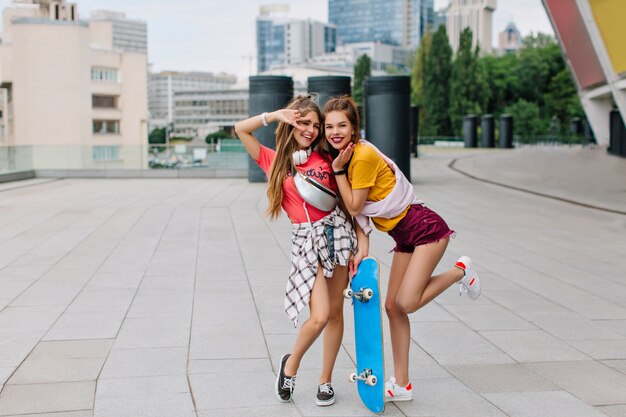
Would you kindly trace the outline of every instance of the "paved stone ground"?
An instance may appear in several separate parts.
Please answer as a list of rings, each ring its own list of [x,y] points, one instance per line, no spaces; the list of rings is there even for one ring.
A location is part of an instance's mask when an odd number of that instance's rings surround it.
[[[317,342],[303,360],[293,404],[278,404],[273,393],[276,361],[290,348],[296,333],[281,309],[289,256],[289,225],[284,217],[272,224],[263,217],[265,186],[240,179],[88,179],[50,181],[33,180],[0,186],[0,416],[97,417],[367,416],[346,376],[354,370],[354,349],[351,307],[345,303],[346,331],[334,377],[338,399],[334,407],[318,408],[313,401],[321,359],[321,346]],[[446,268],[464,253],[473,257],[483,280],[483,297],[473,302],[459,295],[455,286],[412,317],[411,372],[416,396],[412,402],[387,405],[387,416],[490,417],[570,417],[626,417],[626,216],[557,201],[473,180],[447,167],[454,158],[489,161],[489,168],[474,168],[473,175],[522,169],[548,150],[480,153],[477,158],[463,158],[475,152],[423,150],[421,159],[413,161],[413,180],[417,193],[458,232],[439,267]],[[543,171],[533,168],[540,179],[549,175],[552,185],[540,184],[544,192],[563,190],[571,180],[564,166],[581,163],[587,153],[561,151]],[[374,231],[370,250],[381,262],[384,288],[390,266],[392,241],[388,236]],[[616,191],[591,175],[596,202],[610,204]],[[617,173],[626,163],[596,151],[596,174],[615,162]],[[387,370],[392,369],[387,339]],[[460,161],[456,168],[472,170]]]

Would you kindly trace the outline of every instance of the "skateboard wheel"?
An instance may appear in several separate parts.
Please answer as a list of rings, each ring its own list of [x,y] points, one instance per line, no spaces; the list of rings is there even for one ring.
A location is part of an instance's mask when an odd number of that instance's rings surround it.
[[[367,289],[363,290],[363,298],[366,300],[368,300],[372,298],[374,294],[372,289],[366,288]]]
[[[376,385],[377,380],[376,376],[372,375],[369,375],[365,381],[367,385],[374,386]]]
[[[345,290],[344,288],[343,294],[344,298],[348,299],[352,298],[353,294],[353,292],[350,288],[346,288]]]
[[[357,374],[355,373],[351,373],[349,376],[349,382],[354,383],[357,381]]]

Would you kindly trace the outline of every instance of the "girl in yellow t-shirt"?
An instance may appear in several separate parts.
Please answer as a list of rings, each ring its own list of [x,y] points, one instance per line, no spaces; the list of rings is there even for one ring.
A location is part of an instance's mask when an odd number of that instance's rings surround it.
[[[341,196],[349,212],[358,219],[357,235],[358,239],[357,253],[351,261],[350,270],[353,275],[359,263],[369,253],[369,218],[377,229],[388,233],[396,243],[390,273],[385,306],[390,325],[391,339],[394,362],[394,376],[386,384],[386,397],[391,401],[407,401],[412,399],[412,386],[409,379],[408,368],[410,340],[410,326],[408,316],[432,300],[453,284],[459,282],[462,290],[473,300],[480,296],[480,282],[473,268],[471,258],[462,256],[453,267],[439,275],[432,275],[447,247],[450,236],[454,233],[442,218],[415,197],[413,187],[393,162],[372,145],[361,139],[359,131],[359,117],[355,102],[348,96],[329,100],[324,107],[324,126],[327,150],[334,156],[332,166]]]

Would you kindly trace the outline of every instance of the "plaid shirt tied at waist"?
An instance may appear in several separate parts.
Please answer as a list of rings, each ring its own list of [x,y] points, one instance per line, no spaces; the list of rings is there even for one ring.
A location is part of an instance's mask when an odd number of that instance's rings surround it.
[[[329,215],[320,220],[310,223],[292,224],[292,243],[291,268],[285,294],[284,307],[286,314],[297,327],[299,313],[309,302],[319,263],[323,269],[323,275],[327,278],[332,277],[334,268],[336,264],[347,266],[350,258],[356,248],[356,238],[354,230],[343,211],[337,206]]]

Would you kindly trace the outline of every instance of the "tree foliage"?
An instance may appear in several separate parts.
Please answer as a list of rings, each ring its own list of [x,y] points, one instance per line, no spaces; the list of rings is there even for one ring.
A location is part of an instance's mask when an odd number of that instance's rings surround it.
[[[492,114],[497,118],[504,112],[514,115],[515,133],[532,138],[545,133],[566,134],[572,117],[584,117],[574,82],[564,61],[559,47],[553,36],[537,34],[526,37],[523,42],[524,47],[517,52],[500,56],[492,55],[481,55],[479,49],[471,49],[471,32],[464,30],[460,38],[460,48],[453,60],[444,26],[431,36],[430,47],[421,45],[413,62],[412,79],[412,101],[417,104],[422,104],[420,114],[420,135],[425,136],[460,134],[463,118],[467,113]],[[420,85],[420,72],[423,81]]]
[[[354,78],[353,93],[352,95],[355,101],[359,106],[363,106],[363,83],[367,77],[371,76],[371,61],[370,57],[366,54],[360,56],[355,64],[354,71]]]
[[[453,63],[450,84],[450,120],[452,125],[452,129],[455,134],[460,135],[462,131],[462,125],[463,119],[466,114],[480,114],[486,106],[488,96],[485,79],[483,75],[483,66],[478,65],[479,51],[478,46],[472,51],[472,32],[469,28],[465,28],[460,35],[460,46]]]
[[[449,114],[449,102],[451,67],[452,50],[450,46],[445,26],[440,26],[432,37],[431,46],[426,58],[426,64],[424,72],[424,100],[425,122],[422,129],[422,134],[429,135],[447,135],[451,133],[451,128]]]
[[[166,142],[166,128],[155,128],[149,133],[148,140],[149,144],[165,144]]]

